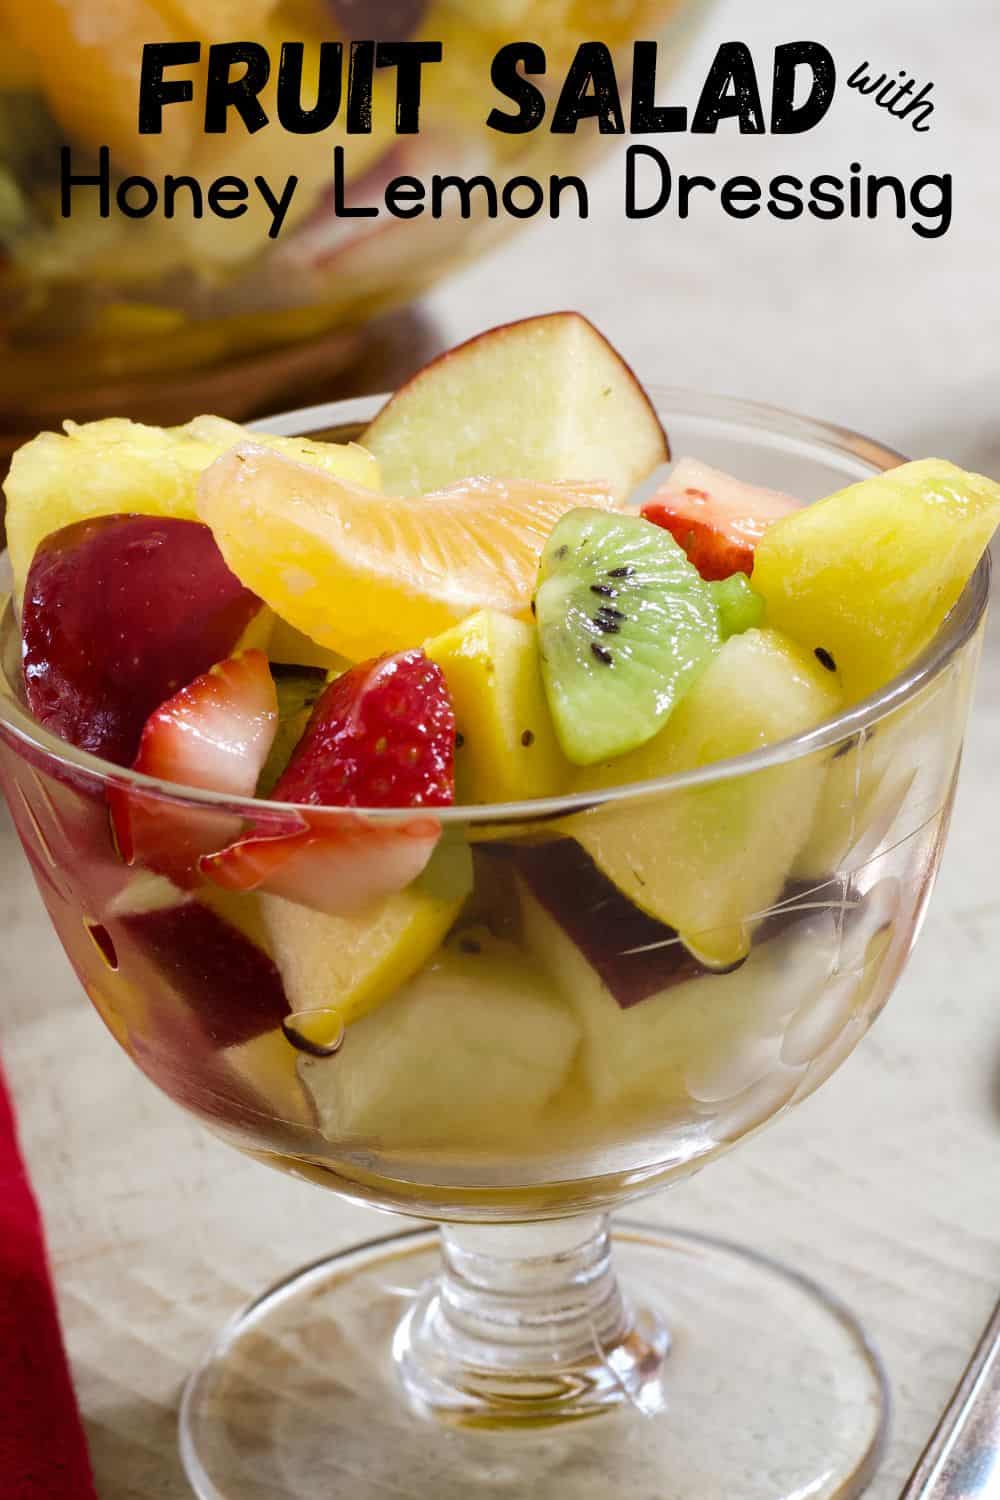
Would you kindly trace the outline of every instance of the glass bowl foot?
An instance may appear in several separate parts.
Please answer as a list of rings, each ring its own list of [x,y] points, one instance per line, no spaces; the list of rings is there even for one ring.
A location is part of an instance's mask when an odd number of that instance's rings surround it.
[[[437,1299],[447,1291],[449,1247],[434,1229],[398,1233],[313,1264],[268,1291],[230,1323],[189,1381],[181,1409],[181,1449],[186,1472],[199,1500],[519,1500],[524,1494],[607,1500],[608,1493],[629,1494],[629,1500],[706,1500],[707,1495],[739,1496],[740,1500],[813,1500],[859,1495],[879,1456],[888,1408],[883,1370],[854,1318],[817,1286],[777,1262],[712,1238],[618,1222],[612,1232],[628,1317],[599,1331],[598,1353],[619,1361],[621,1379],[608,1377],[609,1359],[579,1355],[577,1382],[537,1383],[537,1368],[519,1388],[511,1380],[457,1381],[441,1357]]]

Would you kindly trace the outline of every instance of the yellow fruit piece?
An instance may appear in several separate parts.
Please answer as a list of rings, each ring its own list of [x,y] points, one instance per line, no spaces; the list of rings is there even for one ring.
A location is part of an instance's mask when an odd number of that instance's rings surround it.
[[[383,901],[375,910],[348,917],[326,915],[276,896],[260,897],[272,952],[293,1012],[325,1012],[307,1034],[317,1046],[332,1043],[340,1026],[348,1026],[380,1005],[426,964],[442,942],[472,888],[472,862],[467,846],[440,846],[423,875],[406,890]],[[324,1025],[335,1034],[323,1035]]]
[[[409,498],[375,497],[368,491],[250,443],[214,464],[199,483],[198,506],[231,569],[287,622],[319,644],[354,660],[408,647],[447,628],[483,606],[515,614],[527,614],[542,547],[556,520],[575,506],[611,508],[610,496],[599,486],[471,479],[434,494]]]
[[[14,575],[14,597],[20,600],[27,572],[39,542],[54,530],[93,516],[126,512],[196,518],[196,486],[199,475],[224,452],[248,438],[245,428],[217,417],[198,417],[184,427],[164,429],[115,418],[83,424],[67,423],[64,435],[44,431],[16,452],[5,484],[7,541]],[[259,434],[253,440],[360,486],[378,487],[379,479],[376,460],[357,444],[340,445]]]
[[[261,27],[265,26],[280,0],[210,0],[206,5],[205,0],[158,0],[159,8],[183,27],[186,36],[210,39],[214,41],[229,41],[237,37],[257,39]]]
[[[297,1064],[301,1055],[286,1037],[281,1029],[277,1028],[260,1034],[247,1041],[223,1049],[221,1059],[243,1084],[248,1085],[260,1098],[262,1108],[266,1107],[279,1120],[309,1128],[317,1124],[315,1110],[298,1077]]]
[[[351,665],[346,658],[318,645],[308,637],[282,620],[277,619],[267,648],[270,659],[274,663],[306,667],[315,667],[339,675]]]
[[[491,803],[554,795],[567,786],[572,770],[558,746],[542,683],[535,626],[491,610],[482,611],[424,644],[425,653],[440,666],[446,678],[461,739],[456,750],[456,799],[463,803]]]
[[[961,593],[1000,520],[1000,485],[941,460],[929,459],[902,466],[848,488],[774,523],[755,552],[753,588],[765,598],[768,623],[789,633],[809,649],[829,652],[841,677],[848,702],[867,696],[901,672],[930,642]]]
[[[565,831],[577,839],[614,884],[641,909],[678,930],[688,948],[709,965],[720,968],[745,958],[754,921],[775,902],[798,852],[808,836],[826,768],[823,757],[813,755],[749,774],[730,776],[700,787],[670,791],[600,808],[565,821]],[[672,714],[663,730],[638,750],[581,774],[578,789],[611,786],[679,774],[801,733],[838,711],[842,700],[834,677],[793,641],[772,629],[752,630],[730,638]]]
[[[49,108],[64,130],[69,143],[95,151],[101,146],[109,146],[114,171],[184,172],[204,122],[196,106],[165,109],[163,133],[139,135],[137,102],[143,47],[147,44],[191,40],[190,28],[175,18],[169,18],[147,0],[0,0],[0,30],[6,47],[20,46],[34,59]],[[184,71],[183,76],[203,77],[205,60]],[[200,80],[195,93],[203,98]]]
[[[19,92],[33,90],[39,85],[40,77],[39,66],[33,54],[16,45],[9,45],[0,50],[0,92]],[[0,0],[0,20],[5,16],[5,7],[4,0]]]

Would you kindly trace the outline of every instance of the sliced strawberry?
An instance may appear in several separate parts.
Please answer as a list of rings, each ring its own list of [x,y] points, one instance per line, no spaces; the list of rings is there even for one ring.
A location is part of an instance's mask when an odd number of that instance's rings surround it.
[[[201,872],[220,885],[236,890],[264,889],[330,914],[348,914],[403,888],[422,871],[441,833],[437,819],[425,816],[386,823],[321,809],[430,807],[450,804],[454,798],[454,715],[442,671],[420,651],[414,650],[360,664],[329,685],[320,698],[289,764],[272,793],[273,800],[298,804],[283,825],[247,835],[229,847],[200,861]]]
[[[276,692],[265,653],[252,649],[213,667],[156,709],[144,725],[133,769],[158,779],[234,797],[251,796],[276,733],[278,718]],[[180,804],[168,796],[135,788],[115,787],[109,793],[112,822],[120,854],[127,864],[138,863],[190,885],[198,857],[234,836],[240,826],[238,816]]]
[[[410,818],[393,824],[375,823],[355,814],[319,810],[299,816],[296,827],[283,834],[252,834],[199,861],[202,873],[223,888],[243,892],[261,889],[333,915],[351,915],[404,888],[423,871],[438,840],[441,824],[433,817]]]
[[[779,492],[749,485],[687,457],[676,465],[667,481],[642,508],[644,518],[670,531],[706,580],[720,580],[737,572],[752,573],[755,548],[769,525],[799,507],[797,501]]]

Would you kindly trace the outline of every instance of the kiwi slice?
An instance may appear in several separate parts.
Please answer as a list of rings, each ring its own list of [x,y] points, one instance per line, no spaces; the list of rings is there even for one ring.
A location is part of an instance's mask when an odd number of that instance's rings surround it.
[[[577,508],[558,521],[542,554],[535,605],[539,634],[543,679],[558,739],[567,758],[583,766],[625,753],[652,738],[722,644],[715,595],[669,532],[639,517]]]
[[[720,634],[723,640],[761,625],[765,609],[763,598],[754,591],[746,574],[738,572],[724,579],[710,584],[718,610]]]

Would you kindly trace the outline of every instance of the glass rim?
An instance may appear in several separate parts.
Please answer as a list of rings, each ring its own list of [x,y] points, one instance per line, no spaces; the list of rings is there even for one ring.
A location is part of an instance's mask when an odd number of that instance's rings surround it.
[[[602,806],[701,787],[762,771],[829,748],[859,734],[909,700],[937,677],[975,633],[989,601],[991,559],[987,548],[961,594],[927,647],[904,670],[875,692],[807,730],[750,751],[667,776],[613,786],[517,801],[424,808],[326,808],[251,797],[232,796],[162,780],[113,763],[68,743],[40,725],[19,702],[2,662],[2,644],[16,620],[11,596],[0,613],[0,721],[15,738],[61,766],[183,803],[238,812],[249,818],[288,816],[290,809],[309,814],[347,812],[371,821],[396,822],[418,811],[445,825],[518,823],[554,819]],[[795,438],[885,471],[907,461],[900,453],[851,429],[759,402],[654,384],[645,388],[668,427],[671,414],[713,420],[732,427],[739,422],[786,439]],[[313,405],[261,418],[247,425],[251,431],[317,436],[340,428],[339,440],[347,440],[347,429],[369,422],[389,396],[382,394]]]

